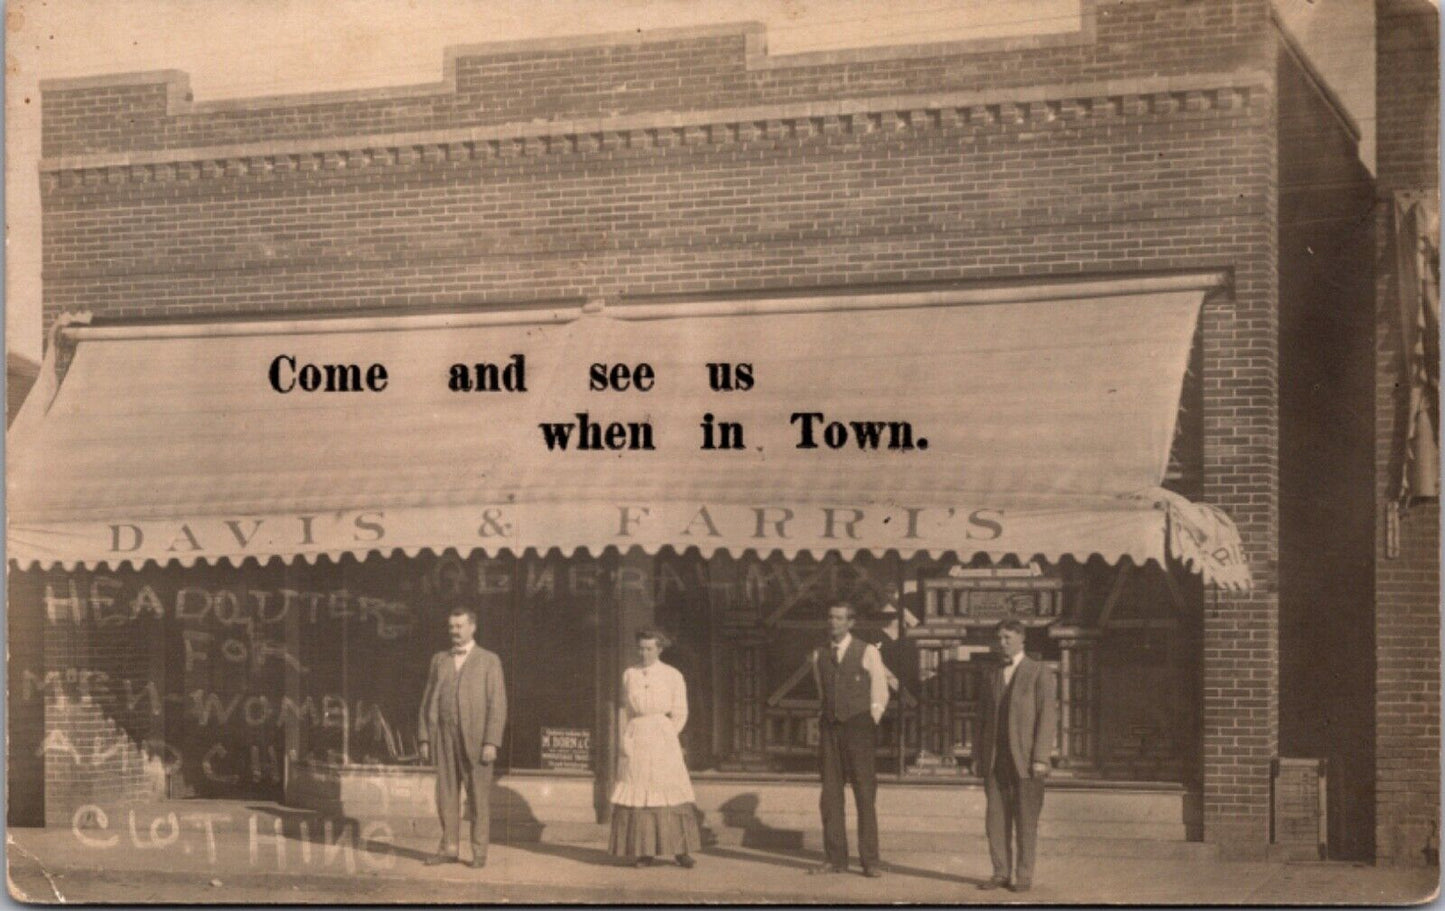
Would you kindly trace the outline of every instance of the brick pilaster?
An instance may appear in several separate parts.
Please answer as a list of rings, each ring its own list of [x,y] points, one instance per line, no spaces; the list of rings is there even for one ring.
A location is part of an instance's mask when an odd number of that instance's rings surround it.
[[[1268,848],[1270,768],[1278,749],[1279,619],[1278,570],[1279,521],[1278,262],[1276,137],[1272,130],[1260,129],[1248,137],[1240,188],[1260,205],[1248,233],[1249,256],[1236,272],[1233,298],[1207,304],[1204,315],[1204,499],[1231,514],[1242,535],[1257,588],[1250,594],[1205,592],[1203,643],[1203,723],[1204,837],[1231,856],[1262,856]]]

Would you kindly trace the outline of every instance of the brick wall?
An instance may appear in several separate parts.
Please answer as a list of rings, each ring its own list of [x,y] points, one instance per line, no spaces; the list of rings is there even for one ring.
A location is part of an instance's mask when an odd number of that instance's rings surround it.
[[[1439,69],[1438,12],[1430,0],[1377,0],[1377,176],[1381,193],[1412,187],[1437,187],[1439,183]]]
[[[1439,194],[1438,11],[1426,0],[1381,0],[1377,1],[1378,245],[1376,432],[1377,559],[1375,580],[1377,665],[1376,714],[1377,859],[1383,863],[1419,864],[1428,861],[1427,848],[1438,852],[1440,797],[1440,714],[1439,501],[1414,505],[1400,520],[1398,558],[1385,556],[1386,515],[1397,485],[1406,404],[1395,277],[1392,273],[1393,194],[1402,190]]]
[[[1270,766],[1277,740],[1278,297],[1274,52],[1266,2],[1139,1],[1094,9],[1092,36],[1065,46],[876,61],[777,65],[749,55],[746,35],[713,34],[655,42],[458,57],[453,89],[368,99],[213,104],[167,114],[166,80],[45,87],[44,263],[46,323],[64,308],[127,319],[372,309],[454,308],[594,297],[696,295],[1230,269],[1234,287],[1205,305],[1202,352],[1204,497],[1236,518],[1256,569],[1257,593],[1210,600],[1204,625],[1203,776],[1207,837],[1249,854],[1264,849]]]
[[[1428,852],[1438,851],[1440,799],[1440,724],[1439,509],[1438,502],[1414,507],[1400,524],[1401,550],[1399,558],[1379,560],[1376,586],[1377,612],[1377,723],[1376,748],[1377,802],[1376,854],[1378,862],[1414,865],[1432,860]]]
[[[1234,299],[1206,307],[1203,318],[1204,358],[1204,499],[1225,509],[1238,525],[1248,552],[1256,588],[1251,594],[1206,593],[1203,630],[1203,789],[1205,836],[1231,855],[1254,856],[1264,851],[1268,832],[1269,763],[1278,750],[1278,370],[1277,355],[1278,309],[1276,144],[1274,132],[1267,126],[1234,138],[1250,152],[1248,174],[1261,196],[1264,208],[1240,228],[1252,247],[1236,264]],[[1266,116],[1273,119],[1272,98]]]
[[[633,296],[1220,266],[1233,263],[1270,205],[1247,156],[1263,154],[1235,134],[1267,122],[1269,99],[1257,89],[1179,96],[1164,94],[1061,103],[1057,111],[1007,105],[822,123],[768,121],[704,143],[667,135],[621,142],[604,135],[602,147],[574,153],[515,152],[390,164],[331,163],[322,155],[290,168],[174,179],[159,165],[147,179],[53,187],[46,192],[44,269],[46,310],[87,309],[102,317],[186,316],[203,313],[449,306],[622,294]]]

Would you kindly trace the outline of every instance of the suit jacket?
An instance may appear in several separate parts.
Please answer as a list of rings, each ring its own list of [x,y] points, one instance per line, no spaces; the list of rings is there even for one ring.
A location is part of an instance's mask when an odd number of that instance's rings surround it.
[[[468,759],[474,763],[480,760],[481,748],[485,743],[500,747],[506,722],[507,708],[504,679],[500,659],[493,653],[475,645],[461,667],[458,695],[463,742]],[[440,681],[446,663],[453,660],[450,650],[443,650],[433,656],[419,714],[418,738],[421,743],[434,743],[438,740]]]
[[[1032,762],[1049,762],[1057,724],[1057,692],[1054,672],[1049,666],[1025,656],[1015,670],[1009,697],[1008,742],[1019,778],[1030,778]],[[983,723],[979,746],[981,754],[976,763],[979,776],[986,778],[991,772],[995,753],[999,694],[1004,685],[1003,668],[999,667],[992,674],[984,694]]]

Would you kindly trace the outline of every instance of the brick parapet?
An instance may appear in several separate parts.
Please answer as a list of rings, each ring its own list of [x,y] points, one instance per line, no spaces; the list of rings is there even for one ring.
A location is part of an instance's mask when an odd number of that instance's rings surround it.
[[[999,42],[942,42],[901,49],[770,58],[763,51],[762,35],[756,25],[612,36],[599,41],[575,40],[458,49],[449,54],[446,80],[428,86],[192,104],[183,75],[170,71],[99,80],[48,81],[41,87],[44,108],[43,155],[50,157],[228,145],[257,135],[290,141],[381,133],[406,133],[545,121],[577,121],[714,107],[749,108],[851,97],[912,96],[920,91],[963,92],[1237,70],[1261,64],[1269,37],[1267,4],[1258,0],[1219,0],[1205,5],[1153,0],[1101,5],[1085,0],[1081,22],[1073,37],[1048,36]]]

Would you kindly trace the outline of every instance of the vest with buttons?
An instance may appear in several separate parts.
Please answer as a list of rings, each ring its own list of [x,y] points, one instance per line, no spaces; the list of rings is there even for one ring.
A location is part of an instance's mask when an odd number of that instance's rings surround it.
[[[816,658],[822,692],[823,716],[842,722],[862,713],[869,712],[871,705],[871,681],[863,665],[864,644],[854,636],[844,651],[841,662],[835,662],[832,642],[819,649]]]
[[[455,659],[448,653],[443,657],[438,677],[437,694],[438,719],[441,724],[449,728],[459,726],[461,717],[459,693],[461,673],[455,666]]]

